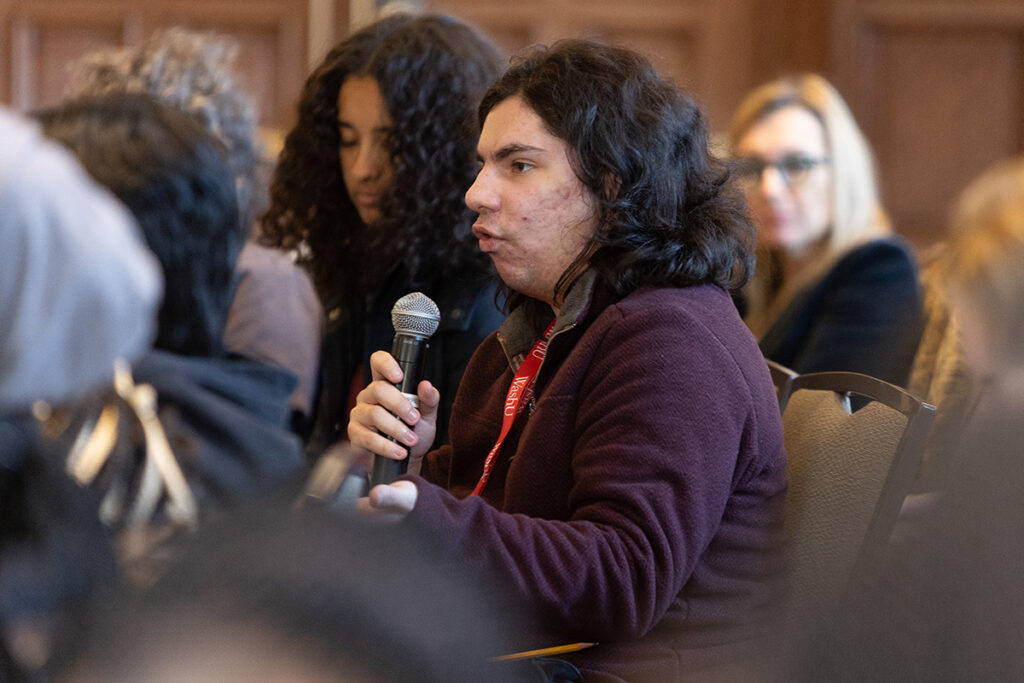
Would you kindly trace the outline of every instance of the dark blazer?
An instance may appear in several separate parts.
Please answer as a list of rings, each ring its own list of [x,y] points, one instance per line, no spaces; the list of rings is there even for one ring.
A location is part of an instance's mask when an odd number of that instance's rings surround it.
[[[760,340],[759,345],[765,357],[801,373],[821,371],[849,371],[863,373],[900,385],[906,383],[920,335],[923,317],[922,300],[915,261],[906,244],[897,237],[873,241],[851,250],[818,280],[799,292]]]

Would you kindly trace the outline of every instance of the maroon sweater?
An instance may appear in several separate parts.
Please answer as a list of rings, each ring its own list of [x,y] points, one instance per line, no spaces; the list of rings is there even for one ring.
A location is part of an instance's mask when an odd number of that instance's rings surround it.
[[[589,680],[679,680],[726,644],[747,640],[774,599],[781,567],[779,537],[786,480],[781,422],[772,384],[763,358],[725,291],[713,286],[640,290],[616,302],[587,274],[574,286],[562,311],[538,378],[532,410],[520,416],[504,444],[483,497],[468,497],[481,473],[483,461],[498,435],[504,402],[513,372],[542,330],[527,323],[526,307],[515,310],[499,331],[486,339],[471,360],[456,396],[450,426],[451,445],[428,454],[417,482],[419,499],[409,519],[433,528],[467,564],[497,571],[507,592],[539,614],[545,631],[523,648],[579,641],[598,641],[598,646],[569,657]]]

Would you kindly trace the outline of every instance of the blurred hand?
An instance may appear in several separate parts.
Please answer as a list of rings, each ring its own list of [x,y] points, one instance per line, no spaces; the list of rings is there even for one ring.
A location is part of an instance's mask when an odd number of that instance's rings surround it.
[[[359,394],[348,425],[348,436],[353,445],[375,454],[397,460],[410,457],[409,470],[414,473],[418,471],[420,461],[434,440],[440,394],[430,382],[422,381],[417,388],[419,410],[393,385],[402,380],[403,374],[398,362],[386,351],[377,351],[371,357],[370,362],[373,381]],[[388,440],[385,436],[393,437],[398,443]],[[408,447],[408,454],[402,445]]]
[[[385,485],[375,486],[369,493],[368,497],[359,499],[357,506],[358,513],[370,516],[374,519],[385,522],[399,522],[414,508],[418,494],[418,490],[414,482],[401,480]]]

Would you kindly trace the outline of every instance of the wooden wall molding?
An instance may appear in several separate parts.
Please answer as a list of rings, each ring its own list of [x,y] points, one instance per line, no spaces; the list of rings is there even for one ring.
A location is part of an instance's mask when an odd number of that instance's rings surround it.
[[[1024,27],[1024,3],[986,3],[981,0],[975,3],[948,2],[869,2],[864,4],[860,11],[861,16],[868,21],[895,27],[901,25],[963,28],[968,27],[987,27],[1006,28],[1010,26]]]
[[[883,196],[897,229],[922,246],[944,238],[950,204],[970,180],[995,161],[1024,151],[1024,64],[1024,4],[980,1],[973,3],[844,0],[836,3],[833,45],[837,82],[874,147],[882,180]]]
[[[759,0],[735,0],[727,3],[690,0],[661,0],[645,3],[640,10],[636,4],[614,0],[521,0],[515,3],[473,0],[437,0],[427,3],[428,9],[458,16],[488,33],[510,54],[534,43],[549,44],[563,37],[594,37],[626,45],[645,53],[660,71],[699,99],[716,129],[723,129],[741,95],[756,82],[757,59],[752,47],[756,42],[757,12],[760,8]]]
[[[0,100],[18,110],[28,110],[55,103],[63,96],[67,85],[66,63],[94,49],[138,44],[155,30],[172,25],[184,25],[200,30],[210,30],[231,36],[241,47],[237,67],[240,79],[256,101],[264,124],[278,127],[287,124],[307,71],[307,0],[249,0],[243,4],[233,0],[148,0],[144,3],[125,0],[26,0],[5,3],[6,11],[0,15],[0,32],[7,47],[0,56]]]
[[[534,42],[548,43],[565,36],[596,36],[628,45],[647,53],[659,69],[697,97],[708,114],[713,131],[723,132],[736,105],[753,86],[788,71],[815,70],[831,79],[847,99],[875,149],[882,175],[884,196],[898,230],[922,245],[943,237],[948,204],[970,178],[996,159],[1024,151],[1024,4],[1018,0],[651,0],[641,3],[608,0],[420,0],[425,9],[455,14],[482,28],[510,53]],[[158,28],[177,22],[233,35],[240,44],[239,74],[259,105],[264,125],[279,129],[290,127],[297,98],[305,78],[330,47],[347,34],[355,11],[374,5],[372,0],[0,0],[0,102],[25,110],[55,102],[64,90],[64,64],[87,49],[137,43]]]

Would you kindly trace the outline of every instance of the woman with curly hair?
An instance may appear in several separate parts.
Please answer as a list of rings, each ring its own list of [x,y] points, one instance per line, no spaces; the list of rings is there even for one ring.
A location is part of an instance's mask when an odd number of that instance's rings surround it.
[[[356,393],[370,381],[368,358],[373,351],[389,347],[394,333],[389,313],[398,297],[419,289],[439,304],[442,323],[433,337],[424,375],[452,397],[469,358],[481,340],[501,323],[487,257],[478,250],[471,231],[474,215],[465,205],[464,195],[476,176],[477,103],[498,73],[498,52],[482,35],[449,17],[400,15],[389,16],[361,30],[333,48],[306,82],[298,107],[298,122],[287,136],[271,186],[271,206],[262,221],[263,243],[285,249],[299,248],[301,262],[309,269],[327,315],[322,351],[321,390],[309,452],[314,456],[340,437]],[[438,425],[447,425],[447,404]],[[438,443],[447,440],[444,427],[438,433]]]

